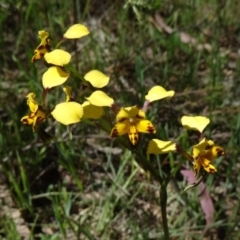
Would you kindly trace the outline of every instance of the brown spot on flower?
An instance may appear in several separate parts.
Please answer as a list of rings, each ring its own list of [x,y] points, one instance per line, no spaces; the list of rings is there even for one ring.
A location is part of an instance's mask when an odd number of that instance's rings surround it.
[[[123,122],[127,119],[126,118],[122,118],[117,121],[119,122]]]
[[[211,168],[209,168],[209,172],[211,173],[215,173],[215,169]]]
[[[223,149],[219,148],[216,149],[217,155],[218,157],[224,155],[224,153]]]
[[[151,133],[155,133],[156,131],[156,129],[154,127],[150,126],[148,126],[147,129],[148,132]]]
[[[137,113],[136,118],[140,119],[144,119],[144,117],[138,114]]]
[[[110,138],[111,136],[111,138],[116,137],[119,135],[117,128],[114,128],[112,131]]]
[[[41,50],[45,49],[45,46],[43,45],[39,45],[37,48],[37,50]]]
[[[207,145],[205,148],[205,150],[207,150],[211,149],[212,146],[211,145]]]
[[[28,120],[26,119],[22,119],[22,123],[25,125],[30,125]]]
[[[138,133],[133,133],[135,134],[129,134],[129,138],[132,144],[135,145],[138,143],[139,138],[138,137]]]

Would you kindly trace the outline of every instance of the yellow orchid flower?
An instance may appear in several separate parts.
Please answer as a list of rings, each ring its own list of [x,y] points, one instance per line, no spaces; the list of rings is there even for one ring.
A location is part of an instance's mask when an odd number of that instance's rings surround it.
[[[140,109],[136,106],[131,106],[133,107],[121,108],[116,117],[117,122],[113,129],[112,130],[110,136],[113,137],[122,136],[120,135],[128,134],[130,140],[133,145],[137,144],[139,140],[139,132],[146,133],[156,133],[156,130],[151,122],[145,119],[145,113]]]
[[[211,140],[207,140],[206,138],[203,138],[197,145],[193,146],[192,151],[192,155],[194,159],[193,161],[195,176],[197,176],[202,167],[206,172],[210,173],[214,173],[218,170],[211,164],[211,161],[220,156],[224,156],[224,152],[223,148],[220,147],[214,144],[215,143]]]
[[[42,30],[38,32],[38,35],[41,41],[40,45],[36,48],[34,52],[34,56],[33,56],[31,61],[33,62],[40,59],[44,57],[45,53],[50,52],[51,48],[50,44],[49,33],[43,30]]]
[[[35,94],[33,93],[31,93],[27,95],[27,105],[29,106],[30,112],[28,116],[24,116],[21,120],[22,123],[26,125],[32,125],[33,132],[35,129],[37,125],[45,120],[47,116],[47,112],[41,107],[43,106],[38,105],[38,103],[34,100],[35,96]]]

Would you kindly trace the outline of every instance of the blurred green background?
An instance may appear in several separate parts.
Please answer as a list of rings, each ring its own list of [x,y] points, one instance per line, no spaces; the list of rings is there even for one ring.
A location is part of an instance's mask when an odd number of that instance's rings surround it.
[[[240,172],[239,151],[240,135],[239,92],[240,77],[239,1],[191,0],[164,1],[150,0],[105,0],[66,1],[6,0],[0,2],[0,51],[1,55],[0,84],[0,239],[14,240],[23,239],[140,239],[164,239],[163,234],[159,202],[159,186],[136,162],[131,152],[120,148],[107,134],[85,124],[81,123],[72,128],[73,140],[69,139],[67,128],[49,119],[45,125],[48,132],[57,137],[57,141],[50,144],[43,143],[31,129],[20,122],[21,117],[27,114],[26,95],[30,92],[35,92],[40,101],[42,91],[41,76],[46,69],[41,62],[31,63],[33,52],[40,42],[37,36],[39,29],[49,31],[53,47],[60,39],[63,33],[73,24],[78,22],[86,25],[92,34],[79,40],[64,43],[63,47],[73,53],[73,63],[82,75],[92,69],[98,69],[111,77],[110,83],[106,90],[120,106],[142,105],[146,94],[151,87],[157,84],[177,93],[173,98],[154,103],[149,110],[148,117],[156,125],[158,138],[165,140],[178,138],[182,146],[187,149],[197,142],[197,135],[183,131],[179,121],[182,115],[203,115],[211,118],[211,123],[205,131],[205,136],[209,137],[225,149],[225,156],[214,163],[218,170],[216,174],[208,177],[206,184],[212,198],[215,210],[213,223],[204,238],[205,217],[200,205],[196,188],[182,195],[180,192],[188,184],[179,173],[169,187],[168,212],[171,239],[240,239],[239,211]],[[169,160],[180,159],[177,155],[158,157],[153,162],[160,172],[170,171]],[[61,88],[55,88],[49,95],[49,102],[64,99]],[[71,77],[67,83],[79,90],[81,85],[78,79]],[[151,138],[146,135],[145,142]]]

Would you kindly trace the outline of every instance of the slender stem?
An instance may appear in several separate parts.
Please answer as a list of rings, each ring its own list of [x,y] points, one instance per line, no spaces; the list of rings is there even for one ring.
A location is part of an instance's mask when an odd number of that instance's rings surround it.
[[[169,238],[169,232],[167,214],[167,210],[166,212],[167,204],[167,186],[170,181],[172,177],[174,177],[176,173],[180,168],[185,160],[184,158],[183,160],[178,163],[176,167],[174,167],[165,179],[161,185],[160,192],[160,202],[162,218],[162,222],[164,233],[165,238],[163,239],[168,240]],[[191,160],[192,158],[192,156],[190,155],[177,145],[177,151],[181,153],[184,156]]]
[[[142,110],[146,113],[148,109],[150,102],[147,100],[146,100],[143,105]]]
[[[65,41],[65,38],[62,38],[57,44],[55,47],[56,50],[62,43],[63,42]]]
[[[115,103],[113,103],[111,107],[115,115],[119,112],[119,109]]]
[[[46,97],[48,92],[48,88],[47,88],[43,90],[42,99],[42,106],[45,107],[46,103]]]
[[[194,160],[193,156],[192,156],[183,149],[177,144],[176,145],[176,150],[183,156],[187,159],[191,161],[192,163]]]

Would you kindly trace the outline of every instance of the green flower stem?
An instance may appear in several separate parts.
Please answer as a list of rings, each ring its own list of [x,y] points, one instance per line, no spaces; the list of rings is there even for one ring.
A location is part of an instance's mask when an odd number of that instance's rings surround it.
[[[120,137],[116,139],[121,146],[127,149],[128,149],[134,153],[136,157],[136,161],[137,161],[139,165],[143,166],[145,170],[149,171],[154,178],[159,182],[161,186],[160,191],[160,201],[162,217],[162,222],[164,231],[165,239],[165,240],[169,240],[169,234],[167,218],[167,214],[166,210],[167,204],[167,191],[166,189],[168,184],[170,180],[170,177],[165,179],[164,182],[158,171],[154,167],[149,160],[149,154],[147,159],[138,149],[133,149],[132,145],[130,145],[127,141],[127,139],[123,137]],[[111,129],[109,122],[103,119],[100,119],[100,121],[99,128],[100,128],[108,133],[110,133]],[[170,173],[175,175],[176,170]],[[179,163],[179,169],[181,165]]]
[[[44,89],[43,91],[42,98],[42,106],[45,107],[46,103],[46,98],[48,91],[48,89]]]
[[[87,84],[87,82],[83,77],[71,63],[68,64],[64,66],[68,71],[69,71],[76,77],[80,79],[84,84]]]
[[[65,38],[62,38],[57,44],[55,47],[56,50],[62,43],[63,42],[65,41]]]
[[[168,240],[169,238],[169,232],[167,214],[167,210],[166,212],[167,204],[167,187],[170,181],[181,167],[185,159],[183,158],[177,165],[177,166],[173,168],[167,177],[166,177],[161,185],[160,190],[160,204],[161,208],[162,220],[163,227],[165,239]],[[183,155],[189,159],[190,156],[192,160],[192,156],[190,155],[177,145],[177,150]]]
[[[76,98],[80,103],[81,98],[83,95],[85,91],[88,87],[86,84],[82,84],[82,85],[78,94]]]
[[[191,161],[192,163],[194,160],[193,156],[188,153],[177,144],[176,143],[176,148],[177,152],[178,152],[187,159]]]

